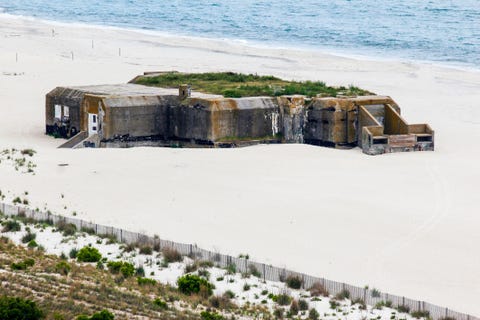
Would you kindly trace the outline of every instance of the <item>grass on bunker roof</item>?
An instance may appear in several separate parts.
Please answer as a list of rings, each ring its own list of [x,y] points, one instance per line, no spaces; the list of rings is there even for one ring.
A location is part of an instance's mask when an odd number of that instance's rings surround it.
[[[326,97],[335,97],[339,95],[356,96],[369,95],[373,93],[352,85],[339,87],[327,86],[325,82],[319,81],[307,81],[303,82],[293,81],[288,81],[272,76],[263,76],[251,74],[245,74],[229,72],[201,73],[181,73],[172,71],[158,74],[141,76],[135,79],[134,83],[151,86],[170,88],[177,88],[183,84],[190,84],[193,90],[206,93],[222,95],[228,98],[233,98],[263,96],[302,95],[309,97],[314,97],[318,95]]]

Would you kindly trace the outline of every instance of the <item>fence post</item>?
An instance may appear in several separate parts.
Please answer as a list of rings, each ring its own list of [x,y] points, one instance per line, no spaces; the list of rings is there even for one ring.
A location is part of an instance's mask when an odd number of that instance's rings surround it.
[[[192,257],[193,251],[192,244],[190,244],[189,247],[189,253],[190,257]]]
[[[123,229],[120,229],[120,242],[123,242]]]
[[[364,288],[364,295],[363,300],[366,305],[367,303],[367,298],[366,300],[367,292],[367,288]]]
[[[264,283],[266,280],[266,266],[267,265],[263,264],[263,277]]]

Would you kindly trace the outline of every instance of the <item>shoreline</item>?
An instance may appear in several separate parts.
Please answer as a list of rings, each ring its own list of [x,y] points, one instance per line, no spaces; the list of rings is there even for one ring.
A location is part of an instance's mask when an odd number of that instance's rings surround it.
[[[7,160],[0,161],[0,189],[9,199],[27,192],[32,207],[47,208],[58,214],[73,216],[74,210],[80,219],[140,232],[146,232],[179,242],[196,243],[207,249],[217,249],[234,256],[244,252],[258,260],[314,275],[320,275],[361,286],[368,284],[396,294],[429,301],[471,314],[480,314],[476,299],[480,294],[478,244],[480,240],[474,188],[480,176],[480,145],[478,94],[480,90],[480,73],[435,67],[430,65],[355,60],[311,52],[252,48],[238,44],[149,36],[129,31],[68,27],[58,27],[56,36],[52,38],[50,25],[35,21],[0,19],[0,107],[3,113],[0,123],[0,147],[31,148],[37,150],[35,175],[22,174]],[[188,72],[225,71],[270,74],[286,79],[321,80],[330,85],[356,85],[380,94],[390,95],[402,107],[402,114],[412,123],[429,122],[436,132],[436,152],[392,154],[373,158],[363,155],[358,148],[349,151],[297,145],[271,145],[234,149],[175,149],[153,148],[90,150],[56,150],[61,141],[44,135],[45,94],[57,86],[126,82],[142,72],[154,70],[175,70]],[[95,39],[95,48],[91,47],[91,39]]]
[[[174,38],[183,40],[186,42],[194,41],[199,43],[204,41],[218,43],[231,44],[248,47],[253,49],[293,51],[324,55],[328,55],[333,57],[374,62],[383,62],[426,65],[434,67],[458,70],[459,71],[476,72],[480,73],[480,66],[464,62],[449,63],[442,61],[424,60],[398,56],[390,57],[373,54],[360,54],[361,48],[357,50],[353,49],[352,50],[326,47],[322,48],[304,44],[293,44],[290,46],[281,45],[280,43],[270,43],[258,42],[246,39],[222,37],[216,38],[205,36],[194,36],[183,34],[177,34],[166,31],[151,29],[140,29],[132,27],[118,26],[81,22],[68,22],[51,20],[29,16],[10,14],[0,10],[0,19],[5,18],[11,20],[24,20],[54,26],[70,28],[81,28],[97,30],[108,30],[120,32],[130,32],[148,36],[158,37],[166,39]]]

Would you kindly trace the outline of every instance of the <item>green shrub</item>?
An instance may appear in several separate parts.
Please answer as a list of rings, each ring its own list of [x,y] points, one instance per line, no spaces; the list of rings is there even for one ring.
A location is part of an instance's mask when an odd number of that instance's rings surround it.
[[[35,260],[31,258],[27,258],[21,262],[16,263],[12,263],[11,266],[12,270],[25,270],[29,267],[31,267],[35,264]]]
[[[419,311],[414,311],[409,314],[415,318],[428,318],[430,314],[429,313],[428,311],[423,311],[417,310]]]
[[[388,308],[392,307],[392,302],[389,300],[385,301],[381,301],[377,302],[374,308],[376,309],[380,309],[380,310],[384,307],[390,307]]]
[[[66,236],[70,236],[75,235],[75,234],[77,231],[76,225],[71,223],[65,223],[64,221],[60,221],[57,225],[57,230],[62,231],[63,235]]]
[[[36,153],[36,151],[32,149],[24,149],[19,152],[23,155],[27,155],[31,157]]]
[[[374,288],[373,288],[371,292],[371,296],[374,298],[379,298],[381,295],[381,293],[378,289]]]
[[[65,261],[60,261],[60,262],[56,264],[55,269],[56,272],[60,274],[66,275],[70,272],[71,268],[70,264],[69,264]]]
[[[336,299],[339,300],[349,299],[350,297],[350,293],[349,291],[344,289],[335,296]]]
[[[273,297],[272,300],[282,306],[285,306],[290,304],[292,299],[288,294],[283,293]]]
[[[249,273],[255,277],[256,277],[260,278],[262,275],[258,270],[255,265],[250,264],[248,267]]]
[[[31,241],[36,239],[36,234],[29,231],[29,232],[26,233],[21,239],[22,243],[27,243]]]
[[[317,310],[313,308],[309,311],[308,318],[310,320],[318,320],[319,318],[319,314]]]
[[[17,232],[21,230],[21,226],[19,222],[15,220],[7,220],[3,225],[2,233],[3,232]]]
[[[284,314],[284,310],[281,308],[276,308],[273,312],[274,317],[277,319],[283,319]]]
[[[141,277],[138,277],[137,279],[137,283],[140,285],[152,285],[152,286],[156,285],[157,282],[153,279]]]
[[[295,300],[291,300],[293,301],[291,302],[289,311],[291,315],[297,315],[299,311],[299,306],[297,300],[293,299]]]
[[[19,198],[18,196],[14,198],[12,202],[14,203],[12,204],[20,204],[22,203],[22,199],[21,201],[20,196]]]
[[[27,247],[29,248],[33,248],[38,247],[38,245],[36,241],[34,240],[32,240],[28,242]]]
[[[136,268],[135,273],[136,276],[141,277],[145,277],[145,271],[143,266],[138,266],[140,267]]]
[[[246,291],[250,290],[250,285],[247,283],[245,283],[243,287],[243,290]]]
[[[78,253],[78,249],[74,248],[72,248],[69,253],[69,257],[73,259],[75,259],[76,258]]]
[[[151,255],[153,252],[153,248],[151,246],[145,245],[146,246],[141,246],[139,249],[139,253],[142,254]]]
[[[286,279],[286,281],[285,281],[288,287],[294,289],[299,289],[302,287],[303,281],[301,277],[293,275],[289,275]]]
[[[25,299],[16,297],[0,296],[0,319],[11,320],[35,320],[43,318],[43,312],[37,307],[35,302]]]
[[[83,315],[78,316],[77,319],[78,320],[114,320],[114,315],[110,312],[107,310],[102,310],[102,311],[95,313],[90,317]]]
[[[96,248],[88,246],[86,246],[81,249],[78,252],[76,257],[79,262],[96,262],[100,261],[102,257],[100,253]]]
[[[329,301],[330,307],[331,309],[335,309],[341,305],[337,302],[338,301],[332,300]]]
[[[213,285],[207,281],[207,280],[196,275],[188,274],[178,278],[177,283],[180,292],[188,295],[200,293],[201,289],[203,288],[209,296],[213,293]]]
[[[81,230],[81,232],[84,232],[91,235],[95,234],[95,229],[93,228],[86,227],[82,227]]]
[[[365,301],[363,299],[359,298],[356,299],[351,302],[352,305],[358,304],[359,305],[359,309],[362,310],[366,310],[367,307]]]
[[[407,306],[403,305],[399,305],[397,308],[398,311],[401,312],[406,313],[410,312],[410,308]]]
[[[235,274],[236,272],[236,265],[234,264],[229,264],[226,268],[228,274]]]
[[[219,314],[218,313],[214,313],[207,311],[202,311],[200,315],[202,320],[224,320],[225,318]]]
[[[188,264],[185,266],[185,270],[184,273],[190,273],[196,271],[198,269],[198,265],[195,263],[190,263],[192,264]]]
[[[228,297],[229,299],[233,299],[235,297],[235,293],[233,291],[229,290],[227,290],[224,294],[224,296]]]
[[[158,307],[165,310],[168,309],[168,304],[164,301],[158,298],[157,298],[153,300],[153,304]]]
[[[119,261],[109,261],[107,264],[107,268],[109,269],[111,273],[116,274],[120,273],[126,278],[134,275],[135,273],[135,268],[133,264],[127,262]]]
[[[299,310],[304,311],[308,310],[309,309],[309,305],[307,301],[304,299],[299,299],[298,304],[299,306]]]

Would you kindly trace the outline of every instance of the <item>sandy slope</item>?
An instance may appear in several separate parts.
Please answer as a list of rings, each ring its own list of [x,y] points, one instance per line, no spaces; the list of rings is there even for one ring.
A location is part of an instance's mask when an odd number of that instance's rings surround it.
[[[390,292],[424,300],[480,316],[480,243],[478,197],[480,174],[480,73],[400,62],[361,61],[316,53],[249,47],[225,42],[147,35],[125,31],[48,25],[38,22],[0,17],[0,147],[31,147],[38,151],[36,175],[19,174],[3,161],[0,165],[0,189],[11,197],[26,191],[33,206],[50,208],[58,213],[69,214],[76,210],[80,217],[137,231],[146,231],[171,240],[190,242],[231,254],[248,253],[254,259],[353,284],[374,286]],[[226,70],[272,74],[285,78],[326,80],[330,84],[354,84],[396,98],[408,122],[429,122],[436,131],[437,151],[428,153],[406,153],[370,157],[357,150],[343,151],[303,145],[280,145],[218,150],[145,148],[118,150],[57,150],[60,141],[44,135],[44,94],[56,86],[124,82],[146,70],[171,70],[187,71]],[[69,163],[65,168],[58,163]]]

